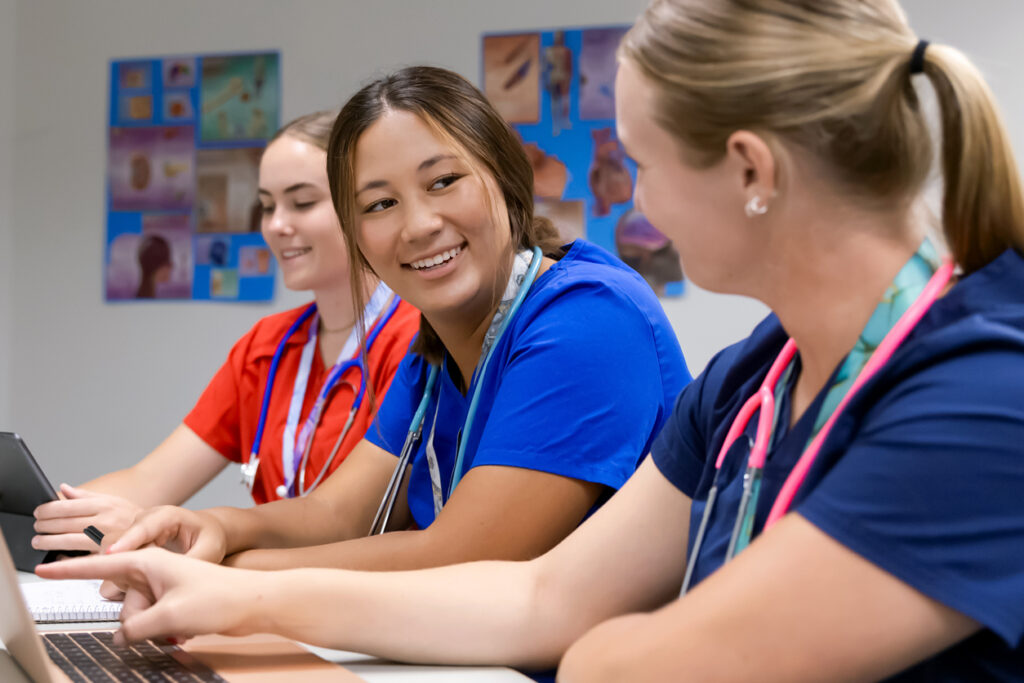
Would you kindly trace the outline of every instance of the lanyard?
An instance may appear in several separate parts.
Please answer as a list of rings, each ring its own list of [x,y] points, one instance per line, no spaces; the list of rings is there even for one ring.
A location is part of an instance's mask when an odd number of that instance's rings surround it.
[[[486,333],[482,348],[483,362],[478,365],[479,371],[474,373],[473,390],[466,419],[457,444],[457,455],[448,491],[449,497],[462,477],[466,445],[475,416],[484,375],[499,340],[528,293],[543,260],[543,256],[539,248],[535,247],[532,254],[525,250],[518,253],[514,259],[512,272],[498,308]],[[434,444],[434,438],[441,397],[440,384],[434,417],[425,451],[431,483],[435,518],[443,506],[443,496],[439,466]],[[532,256],[528,262],[527,256]]]
[[[755,412],[760,413],[755,438],[744,474],[741,500],[726,555],[726,562],[742,550],[750,541],[764,467],[777,413],[776,409],[777,393],[782,375],[789,368],[797,349],[794,340],[789,339],[773,363],[757,393],[746,401],[731,424],[715,462],[715,472],[687,566],[682,587],[683,595],[689,587],[718,491],[718,476],[725,458],[734,443],[745,431]],[[846,406],[864,384],[880,370],[940,295],[952,276],[953,264],[947,260],[935,272],[876,347],[862,358],[859,372],[842,372],[849,369],[851,353],[844,362],[835,385],[830,390],[815,423],[815,432],[798,461],[789,474],[773,504],[764,528],[768,529],[787,512],[799,488],[805,479],[833,425]],[[918,252],[927,262],[930,246],[926,242]],[[913,258],[897,277],[896,285],[900,285],[900,278],[913,263]],[[891,286],[886,294],[885,303],[894,300]],[[892,307],[880,306],[878,312],[888,313]],[[917,288],[906,287],[909,292]]]
[[[284,491],[291,492],[302,460],[306,459],[312,442],[313,434],[319,425],[327,399],[345,371],[352,367],[358,367],[361,372],[360,391],[354,391],[353,408],[357,410],[362,398],[366,374],[359,351],[359,325],[354,326],[319,391],[301,431],[296,432],[307,390],[309,377],[318,340],[318,313],[310,326],[308,337],[301,356],[299,369],[295,378],[285,427],[282,437],[281,461],[284,478]],[[377,328],[377,320],[387,303],[394,298],[390,289],[381,281],[366,305],[362,320],[374,320],[373,328]],[[373,340],[368,340],[367,353]]]
[[[484,362],[478,365],[479,372],[474,374],[477,380],[463,428],[448,496],[460,479],[465,447],[472,424],[484,374],[493,351],[527,294],[538,273],[543,261],[543,253],[536,245],[532,251],[532,257],[525,273],[519,273],[519,266],[514,264],[509,284],[485,338],[485,343],[481,350],[485,355]],[[421,437],[427,408],[439,373],[439,366],[430,364],[422,396],[411,422],[397,462],[371,525],[369,535],[384,533],[395,505],[404,474],[416,445]],[[443,504],[441,500],[440,475],[431,437],[426,448],[434,498],[435,516]],[[510,291],[515,291],[510,301],[506,301]],[[517,263],[522,255],[525,263],[525,254],[516,254]],[[438,389],[438,402],[441,397]]]
[[[280,360],[288,341],[308,319],[317,313],[316,302],[309,305],[292,324],[281,338],[273,356],[264,389],[259,418],[248,461],[241,466],[242,481],[251,491],[260,463],[259,453],[266,423],[272,390]],[[295,434],[315,350],[317,319],[311,325],[309,337],[303,349],[299,370],[296,377],[282,444],[282,462],[284,474],[290,491],[295,477],[295,467],[289,468],[287,463],[294,462],[296,438]],[[358,367],[362,373],[359,390],[356,394],[354,409],[357,410],[365,389],[365,370],[358,348],[358,333],[354,329],[338,357],[340,361],[333,366],[321,391],[324,401],[329,396],[330,391],[349,367]],[[381,282],[364,310],[364,320],[379,318],[365,341],[367,354],[377,336],[393,315],[400,300]],[[305,444],[307,453],[317,424],[313,424]],[[342,435],[348,434],[353,415],[350,416]],[[296,402],[296,389],[301,383],[301,392]],[[379,314],[389,301],[391,302],[383,316]],[[354,356],[350,361],[345,361],[345,356]]]

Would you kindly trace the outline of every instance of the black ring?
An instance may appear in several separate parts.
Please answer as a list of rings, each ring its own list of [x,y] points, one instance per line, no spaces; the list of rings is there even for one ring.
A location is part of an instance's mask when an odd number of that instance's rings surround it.
[[[927,40],[921,39],[917,44],[912,54],[910,62],[909,71],[911,75],[919,74],[924,72],[924,62],[925,52],[930,43]]]

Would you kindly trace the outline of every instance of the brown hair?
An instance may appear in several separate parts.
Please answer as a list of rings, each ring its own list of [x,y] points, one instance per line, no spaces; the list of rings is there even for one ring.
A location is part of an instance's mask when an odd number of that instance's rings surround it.
[[[267,145],[286,135],[303,141],[325,151],[327,150],[333,124],[337,116],[337,110],[325,110],[304,115],[294,119],[282,126],[268,142]]]
[[[659,91],[655,115],[661,126],[683,144],[688,164],[710,166],[724,155],[729,134],[744,128],[772,135],[808,150],[832,177],[858,198],[890,206],[908,202],[918,195],[932,165],[933,145],[910,74],[911,55],[918,42],[896,0],[653,0],[620,45],[620,58],[634,64]],[[957,49],[933,44],[924,53],[923,72],[935,87],[941,112],[941,162],[944,184],[942,227],[954,257],[966,274],[980,268],[1011,246],[1024,251],[1024,206],[1017,167],[993,98],[981,75]]]
[[[390,109],[413,113],[467,156],[472,166],[493,177],[506,207],[514,251],[539,246],[546,255],[558,257],[562,240],[549,220],[534,215],[532,168],[519,139],[479,90],[458,74],[444,69],[426,66],[414,66],[405,68],[371,82],[355,94],[342,108],[334,124],[327,150],[329,183],[334,203],[348,247],[351,274],[354,283],[369,266],[358,247],[355,232],[355,149],[361,134]],[[432,363],[440,363],[445,349],[428,321],[421,316],[420,333],[411,349]],[[355,310],[362,311],[360,288],[354,286]]]

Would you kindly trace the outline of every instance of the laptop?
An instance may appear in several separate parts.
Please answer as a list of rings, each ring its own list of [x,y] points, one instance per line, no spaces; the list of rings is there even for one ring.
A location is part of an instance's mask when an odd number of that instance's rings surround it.
[[[122,648],[112,645],[113,631],[54,631],[38,632],[23,600],[16,571],[4,537],[0,532],[0,637],[7,651],[0,650],[0,681],[28,681],[36,683],[114,681],[188,681],[196,683],[207,681],[236,681],[243,683],[279,681],[289,677],[314,683],[362,681],[358,676],[337,665],[322,659],[290,640],[270,635],[260,635],[243,638],[207,636],[192,639],[182,647],[151,641]]]

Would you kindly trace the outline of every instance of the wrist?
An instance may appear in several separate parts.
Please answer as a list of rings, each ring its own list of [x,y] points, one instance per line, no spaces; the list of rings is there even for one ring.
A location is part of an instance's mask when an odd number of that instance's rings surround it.
[[[242,622],[238,625],[240,635],[247,635],[259,633],[271,633],[282,634],[278,617],[291,601],[287,595],[288,589],[288,582],[282,582],[280,574],[251,570],[237,570],[245,573],[244,580],[239,583],[243,586],[241,605]]]
[[[205,518],[206,522],[217,527],[220,533],[223,546],[224,556],[230,555],[247,548],[237,523],[238,513],[245,512],[237,508],[227,507],[216,507],[202,510],[198,514]]]

